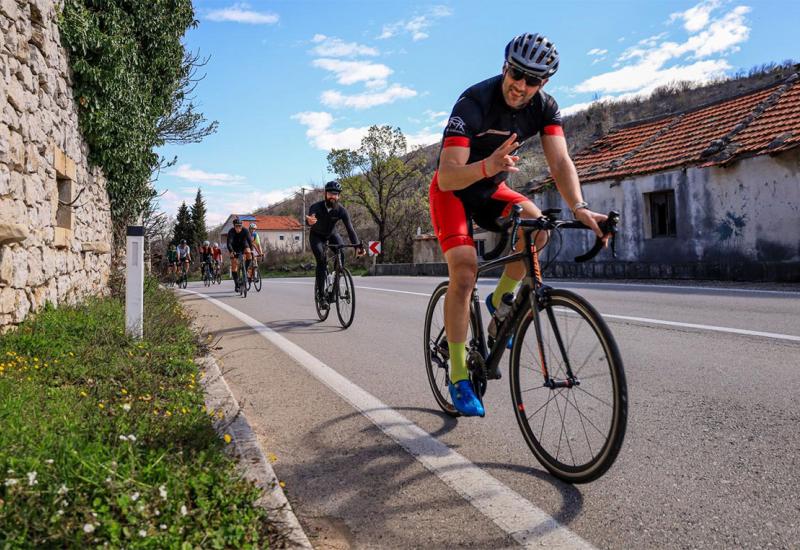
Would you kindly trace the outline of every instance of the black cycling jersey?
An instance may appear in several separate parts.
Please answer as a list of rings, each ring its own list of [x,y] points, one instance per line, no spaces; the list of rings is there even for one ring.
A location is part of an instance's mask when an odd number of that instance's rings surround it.
[[[245,248],[253,248],[253,243],[248,230],[243,228],[240,232],[236,232],[235,228],[231,228],[228,233],[227,238],[227,248],[229,252],[242,253],[244,252]]]
[[[332,209],[328,209],[324,200],[313,204],[309,207],[308,215],[315,215],[317,220],[315,224],[310,226],[310,232],[327,240],[335,230],[336,223],[341,220],[344,224],[349,237],[352,244],[358,244],[358,239],[347,211],[344,207],[338,204]]]
[[[503,76],[499,75],[475,84],[462,93],[454,107],[444,132],[442,147],[455,146],[470,147],[468,164],[487,158],[513,133],[517,133],[517,141],[521,143],[538,133],[545,135],[563,135],[561,116],[557,103],[551,96],[541,90],[534,96],[529,104],[521,109],[515,109],[508,106],[503,97],[501,85]],[[460,198],[475,201],[483,200],[491,195],[500,183],[507,179],[508,172],[501,172],[490,178],[482,179],[464,189],[453,192]]]

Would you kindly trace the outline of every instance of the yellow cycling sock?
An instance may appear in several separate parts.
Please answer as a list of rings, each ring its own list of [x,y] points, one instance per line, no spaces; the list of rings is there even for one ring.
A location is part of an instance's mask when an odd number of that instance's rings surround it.
[[[501,277],[492,296],[492,303],[496,310],[499,306],[503,295],[507,293],[513,293],[519,281],[510,277],[504,272]]]
[[[450,381],[454,384],[459,381],[468,379],[469,375],[466,363],[466,355],[465,342],[458,343],[448,342],[448,346],[450,355]]]

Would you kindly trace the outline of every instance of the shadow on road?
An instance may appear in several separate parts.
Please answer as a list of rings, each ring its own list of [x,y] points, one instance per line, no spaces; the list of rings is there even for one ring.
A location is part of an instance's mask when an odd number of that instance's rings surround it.
[[[275,466],[281,479],[290,480],[289,487],[297,492],[301,520],[303,510],[324,511],[328,516],[344,518],[363,517],[365,540],[371,540],[373,532],[391,533],[391,544],[412,547],[436,546],[443,541],[425,540],[426,536],[440,536],[435,523],[448,518],[475,518],[477,513],[455,490],[431,491],[432,474],[421,467],[416,459],[371,423],[354,432],[352,422],[363,423],[359,411],[328,420],[304,436],[302,447],[308,454],[302,461],[285,467],[279,462]],[[576,487],[560,482],[545,472],[521,465],[486,462],[475,464],[488,473],[507,471],[528,475],[551,484],[561,496],[561,508],[549,512],[560,524],[568,524],[579,514],[583,506],[583,495]],[[497,530],[478,529],[468,525],[463,527],[463,534],[469,538],[469,545],[479,548],[505,547],[514,542]],[[395,407],[400,412],[424,413],[441,420],[441,426],[429,434],[436,437],[449,433],[459,421],[435,409],[412,407]],[[380,491],[359,491],[358,487],[381,487]],[[467,542],[451,540],[452,547]],[[465,466],[452,466],[457,470]]]

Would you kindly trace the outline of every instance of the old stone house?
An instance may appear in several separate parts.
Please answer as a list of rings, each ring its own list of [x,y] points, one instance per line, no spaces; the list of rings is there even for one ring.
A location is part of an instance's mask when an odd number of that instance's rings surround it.
[[[800,281],[800,80],[797,75],[766,88],[676,114],[633,123],[611,131],[574,158],[585,198],[593,210],[605,213],[613,209],[621,212],[621,229],[618,241],[618,261],[612,262],[606,252],[593,263],[578,265],[568,260],[587,248],[594,238],[589,232],[564,231],[562,253],[553,271],[555,275],[585,275],[631,277],[725,278]],[[544,185],[533,198],[542,207],[565,207],[553,185]]]
[[[71,89],[71,78],[66,53],[61,45],[57,23],[57,3],[50,0],[0,0],[0,329],[5,329],[22,321],[29,313],[39,310],[48,302],[54,304],[73,303],[87,296],[106,293],[110,268],[111,220],[105,181],[100,171],[89,167],[87,147],[79,132],[78,115]]]

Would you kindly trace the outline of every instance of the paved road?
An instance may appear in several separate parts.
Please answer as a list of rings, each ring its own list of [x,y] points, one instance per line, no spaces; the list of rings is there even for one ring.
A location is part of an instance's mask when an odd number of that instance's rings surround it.
[[[318,323],[311,299],[312,279],[266,280],[262,292],[242,299],[234,295],[230,281],[219,287],[190,286],[260,321],[404,417],[560,523],[568,531],[597,548],[800,548],[800,327],[800,292],[563,282],[558,285],[581,292],[605,315],[620,345],[628,379],[630,410],[626,442],[616,464],[602,479],[587,485],[569,486],[552,479],[529,452],[515,423],[506,379],[491,386],[486,396],[487,418],[448,420],[437,412],[423,369],[421,335],[427,297],[440,278],[356,278],[358,305],[354,326],[342,332],[333,313],[326,323]],[[392,491],[403,490],[391,467],[378,467],[382,453],[396,453],[398,448],[388,437],[371,454],[355,453],[351,463],[330,433],[348,442],[350,420],[360,415],[351,407],[349,415],[331,415],[327,423],[308,428],[305,416],[325,416],[324,405],[333,394],[327,387],[315,385],[310,374],[298,368],[285,389],[276,383],[270,391],[277,402],[305,384],[314,389],[302,407],[288,406],[272,410],[282,423],[270,422],[272,446],[281,447],[281,436],[303,444],[298,432],[313,430],[304,441],[324,439],[336,461],[303,471],[301,451],[293,448],[287,461],[276,463],[276,472],[296,488],[297,510],[336,519],[356,547],[444,545],[430,530],[443,529],[441,522],[466,522],[466,536],[455,545],[500,546],[515,542],[481,513],[454,504],[460,494],[433,482],[418,499],[426,508],[405,504],[406,539],[381,541],[367,524],[381,517],[381,499],[370,498],[391,481]],[[369,503],[370,515],[362,507],[342,504],[341,494],[357,495]],[[487,280],[479,285],[484,296],[494,284]],[[439,523],[422,521],[427,508]],[[418,476],[434,476],[425,469]]]

